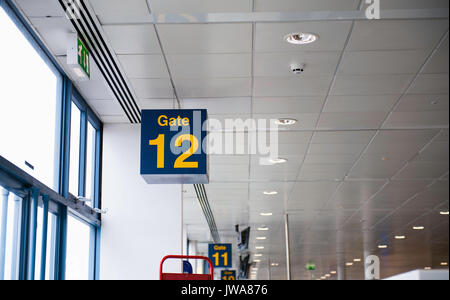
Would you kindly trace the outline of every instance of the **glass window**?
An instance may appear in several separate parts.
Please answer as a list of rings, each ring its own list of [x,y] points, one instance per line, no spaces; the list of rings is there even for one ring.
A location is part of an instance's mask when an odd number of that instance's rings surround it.
[[[12,193],[8,193],[0,186],[0,218],[2,226],[0,228],[0,279],[13,280],[18,279],[19,256],[21,213],[22,199]]]
[[[67,233],[67,239],[66,280],[88,280],[89,276],[90,233],[91,231],[90,226],[76,218],[70,215],[68,216]]]
[[[86,165],[86,197],[94,202],[94,181],[95,175],[94,177],[95,165],[95,157],[96,135],[96,131],[90,122],[88,124],[87,137],[87,142]],[[87,202],[88,205],[93,206],[93,202]]]
[[[40,279],[41,263],[42,254],[41,256],[42,244],[43,223],[43,209],[40,205],[38,208],[37,220],[36,237],[36,241],[35,262],[35,279],[38,280]]]
[[[2,59],[0,77],[0,141],[0,155],[4,157],[50,187],[56,189],[57,185],[55,167],[56,155],[55,157],[57,94],[58,78],[15,25],[6,13],[3,8],[0,8],[0,22],[2,45],[0,49],[0,55]]]
[[[48,280],[52,280],[56,277],[54,276],[56,245],[57,223],[57,215],[53,214],[54,213],[49,213],[48,222],[47,250],[46,259],[46,274],[45,279]]]
[[[81,112],[79,108],[72,102],[71,115],[71,125],[70,148],[70,160],[69,183],[69,192],[75,196],[79,196],[78,190],[79,178],[79,169],[80,147],[80,142],[81,120]]]

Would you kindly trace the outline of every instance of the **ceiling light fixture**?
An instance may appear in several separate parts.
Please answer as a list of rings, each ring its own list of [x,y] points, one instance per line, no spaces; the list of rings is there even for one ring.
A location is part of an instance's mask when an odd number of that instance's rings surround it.
[[[318,40],[318,36],[316,34],[310,33],[305,33],[299,32],[301,33],[292,33],[285,36],[285,39],[288,43],[296,45],[304,45],[312,43]]]
[[[426,228],[423,226],[415,226],[414,225],[413,230],[423,230]]]
[[[254,260],[255,263],[260,263],[262,261],[260,260]]]
[[[276,195],[279,193],[276,191],[264,191],[263,194],[266,195]]]
[[[332,271],[329,273],[333,275],[337,274],[337,271]]]
[[[260,240],[265,240],[268,238],[264,237],[258,237],[255,239]]]
[[[326,278],[330,278],[332,276],[330,274],[326,274],[325,276]]]
[[[395,236],[395,239],[399,240],[403,240],[406,239],[406,236],[402,235],[401,236],[399,235],[400,236]]]
[[[260,213],[260,216],[266,217],[273,216],[273,213]]]
[[[277,124],[275,125],[286,126],[290,126],[295,125],[298,121],[294,119],[290,119],[286,118],[288,119],[280,119],[275,122]]]
[[[433,268],[429,267],[425,267],[424,270],[431,270]]]
[[[280,265],[277,263],[272,263],[271,266],[273,267],[277,267]]]
[[[441,262],[440,265],[443,266],[448,266],[448,263],[446,262]]]
[[[379,245],[378,248],[381,249],[385,249],[389,247],[386,245]]]
[[[261,231],[267,231],[270,229],[267,227],[260,227],[256,230]]]
[[[441,211],[440,214],[443,215],[449,215],[449,211],[448,210],[446,211]]]
[[[271,164],[282,164],[287,162],[289,160],[282,158],[279,158],[275,159],[270,159],[269,162]]]
[[[262,250],[266,248],[263,246],[258,246],[254,248],[257,250]]]
[[[361,262],[362,260],[358,258],[357,258],[352,261],[356,262]]]
[[[349,267],[354,265],[354,263],[353,262],[350,262],[346,263],[346,266],[350,266]]]
[[[264,255],[260,254],[256,254],[253,256],[258,257],[262,257]]]

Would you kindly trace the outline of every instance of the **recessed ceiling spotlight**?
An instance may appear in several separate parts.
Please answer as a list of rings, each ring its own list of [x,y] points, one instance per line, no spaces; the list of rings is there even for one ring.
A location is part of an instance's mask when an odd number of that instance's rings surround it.
[[[262,261],[260,260],[254,260],[255,263],[260,263]]]
[[[400,236],[395,236],[395,239],[399,240],[403,240],[406,239],[406,236],[402,235],[398,235]]]
[[[276,195],[279,193],[276,191],[264,191],[263,194],[266,195]]]
[[[264,237],[257,237],[256,240],[265,240],[268,238]]]
[[[333,275],[337,274],[337,271],[332,271],[329,273]]]
[[[386,245],[379,245],[378,248],[381,249],[385,249],[389,247]]]
[[[446,262],[441,262],[440,265],[443,266],[448,266],[448,263]]]
[[[440,214],[443,215],[449,215],[449,211],[448,210],[446,211],[441,211]]]
[[[294,119],[284,118],[282,119],[278,119],[280,120],[275,121],[276,124],[282,126],[288,126],[295,125],[298,121]]]
[[[321,279],[324,280],[327,278],[324,276],[322,276]]]
[[[258,271],[258,268],[252,268],[253,273],[254,272]]]
[[[352,261],[356,262],[361,262],[362,260],[358,258],[357,258]]]
[[[282,158],[278,158],[276,159],[271,159],[270,158],[269,163],[274,164],[282,164],[287,162],[289,160]]]
[[[423,230],[426,228],[423,226],[415,226],[414,225],[413,230]]]
[[[326,278],[330,278],[332,276],[330,274],[326,274],[325,276]]]
[[[256,230],[261,231],[267,231],[270,229],[267,227],[260,227]]]
[[[318,40],[318,36],[316,34],[299,32],[300,33],[292,33],[285,36],[285,39],[288,43],[296,45],[304,45],[312,43]]]
[[[354,263],[353,262],[350,262],[346,263],[346,266],[350,266],[349,267],[354,265]]]
[[[263,246],[256,246],[255,249],[258,250],[263,250],[266,248]]]
[[[253,256],[258,257],[262,257],[264,255],[260,254],[256,254]]]
[[[429,267],[425,267],[424,270],[431,270],[433,268]]]
[[[273,213],[260,213],[260,216],[266,217],[271,216],[273,216]]]
[[[273,267],[277,267],[280,265],[277,263],[271,263],[271,266]]]

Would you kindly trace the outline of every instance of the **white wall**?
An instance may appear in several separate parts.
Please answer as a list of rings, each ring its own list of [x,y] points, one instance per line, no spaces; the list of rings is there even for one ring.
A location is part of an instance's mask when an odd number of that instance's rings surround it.
[[[103,159],[102,204],[108,211],[103,218],[101,238],[100,261],[100,279],[159,279],[159,263],[164,256],[170,254],[178,255],[182,253],[183,236],[182,229],[182,185],[147,185],[140,175],[140,125],[111,124],[104,125]],[[180,272],[179,265],[171,263],[165,270],[171,272]]]

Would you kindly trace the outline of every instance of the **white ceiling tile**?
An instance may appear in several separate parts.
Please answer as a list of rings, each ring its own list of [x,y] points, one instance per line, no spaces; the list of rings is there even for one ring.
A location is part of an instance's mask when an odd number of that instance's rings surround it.
[[[331,95],[390,95],[401,94],[405,91],[415,75],[338,75],[331,91]]]
[[[313,133],[312,132],[304,131],[279,131],[278,134],[278,143],[279,145],[288,144],[292,145],[297,144],[303,144],[307,145],[309,142]],[[265,135],[266,141],[269,141],[270,137],[270,132],[265,132],[260,131],[251,134],[257,134],[259,139],[259,135]]]
[[[406,143],[419,143],[424,145],[434,137],[438,132],[437,130],[381,130],[377,135],[372,144],[373,145],[381,144]]]
[[[175,105],[176,100],[174,99],[144,99],[140,98],[142,99],[138,99],[141,109],[172,109],[174,108],[176,104]]]
[[[255,76],[259,77],[282,76],[292,76],[303,77],[313,75],[326,75],[333,74],[337,66],[341,52],[316,52],[304,51],[306,52],[282,53],[255,53],[254,72]],[[295,65],[299,66],[299,65],[305,64],[304,71],[301,75],[296,75],[292,73],[291,66]]]
[[[449,111],[449,95],[412,95],[408,94],[403,96],[395,110],[397,112],[409,112],[432,111]]]
[[[404,166],[404,161],[399,161],[389,160],[389,162],[383,162],[380,157],[375,158],[369,157],[367,158],[363,158],[359,161],[355,165],[347,177],[352,178],[378,179],[392,178],[400,168]]]
[[[343,49],[347,37],[350,30],[351,22],[342,21],[338,22],[307,22],[285,23],[256,23],[255,48],[255,52],[273,52],[296,51],[318,50],[327,51],[339,51]],[[319,40],[312,44],[300,46],[290,44],[285,41],[285,37],[289,34],[296,32],[311,32],[316,34],[319,36]]]
[[[431,50],[409,50],[407,51],[353,51],[345,53],[339,69],[340,74],[354,75],[373,74],[416,74],[419,70],[421,66],[425,61]]]
[[[368,21],[364,21],[356,21],[353,33],[350,39],[348,47],[348,51],[363,50],[396,50],[419,49],[433,49],[448,28],[448,20],[384,20]],[[421,38],[416,37],[421,36]]]
[[[129,124],[130,122],[128,118],[124,115],[112,115],[114,116],[102,115],[104,116],[100,116],[101,121],[106,124]]]
[[[307,11],[343,11],[356,10],[358,7],[358,0],[275,0],[277,1],[269,0],[256,0],[256,6],[255,4],[256,11],[278,12]]]
[[[135,90],[138,97],[141,98],[148,99],[155,98],[159,99],[164,98],[172,99],[174,96],[173,89],[171,83],[169,79],[139,79],[130,79],[130,81]]]
[[[65,13],[63,9],[57,0],[42,0],[38,1],[34,0],[16,0],[17,3],[24,12],[28,17],[49,17],[47,16],[56,17],[61,17],[65,15]]]
[[[211,78],[195,79],[189,78],[183,79],[175,78],[174,81],[179,96],[183,98],[218,98],[241,97],[247,97],[251,96],[251,78]]]
[[[384,128],[413,128],[436,127],[445,127],[449,125],[449,115],[448,111],[425,111],[421,112],[393,112],[383,127]]]
[[[385,181],[378,180],[376,181],[347,181],[342,183],[339,187],[331,202],[328,204],[328,208],[356,209],[360,208],[361,204],[366,201],[378,191],[385,183]]]
[[[75,85],[83,96],[87,99],[108,100],[110,100],[115,99],[109,89],[103,80],[90,80],[88,81],[81,81],[75,82]]]
[[[340,183],[334,182],[297,182],[294,187],[290,198],[288,203],[290,209],[302,209],[319,208],[323,206],[331,197],[336,190]]]
[[[415,81],[408,92],[408,93],[413,94],[449,94],[449,74],[421,74]]]
[[[147,24],[138,24],[134,25],[104,25],[103,28],[116,54],[161,54],[161,50],[153,25]]]
[[[212,13],[227,13],[250,12],[252,11],[252,0],[229,0],[225,1],[219,0],[151,0],[150,3],[152,12],[156,14],[189,14]]]
[[[423,73],[449,73],[449,37],[447,36],[440,47],[437,50],[428,62],[424,68]],[[450,2],[446,1],[448,5],[448,3]]]
[[[301,169],[298,178],[298,180],[340,180],[344,178],[347,174],[352,166],[352,164],[346,164],[340,163],[338,164],[304,164]]]
[[[359,144],[359,145],[363,144],[367,144],[372,138],[377,131],[326,131],[324,132],[317,132],[315,133],[311,143],[314,144]]]
[[[166,67],[164,59],[162,55],[117,55],[128,78],[169,78],[169,74]]]
[[[253,100],[253,113],[258,114],[283,113],[283,114],[294,113],[319,113],[322,109],[325,97],[260,97],[255,97]]]
[[[449,161],[449,145],[448,141],[446,142],[434,142],[429,145],[421,152],[419,154],[414,160],[417,161],[427,161],[442,162]]]
[[[434,140],[434,142],[449,142],[449,129],[443,129]]]
[[[304,164],[351,164],[355,162],[358,157],[358,154],[330,154],[326,155],[308,154],[305,159]]]
[[[311,76],[309,77],[256,77],[254,84],[254,95],[257,97],[281,97],[304,96],[321,96],[327,94],[332,78],[331,76]]]
[[[183,108],[190,109],[207,109],[209,115],[232,114],[251,114],[251,98],[207,98],[189,99],[187,98],[182,100]]]
[[[326,144],[323,143],[319,144],[311,144],[309,151],[309,154],[359,154],[363,151],[366,146],[366,144],[338,144],[340,143],[332,144]]]
[[[102,24],[109,23],[130,23],[135,22],[138,20],[149,20],[150,16],[150,12],[147,5],[146,0],[129,0],[125,1],[121,0],[89,0],[99,20]]]
[[[322,113],[318,126],[321,129],[332,129],[330,130],[339,129],[372,129],[379,128],[386,117],[388,112],[381,112],[375,111],[373,112],[353,112],[331,113]]]
[[[171,73],[174,78],[203,78],[226,77],[251,77],[252,54],[203,54],[199,55],[166,55]]]
[[[116,100],[91,100],[87,102],[89,103],[89,105],[100,115],[121,115],[124,113],[123,110],[120,105]]]
[[[318,113],[292,113],[290,114],[253,114],[253,118],[259,120],[267,120],[266,126],[270,126],[268,122],[271,121],[274,128],[276,126],[275,122],[279,119],[293,119],[298,121],[295,125],[287,126],[278,126],[279,131],[302,130],[310,130],[314,128],[317,122],[319,115]]]
[[[327,113],[332,112],[368,112],[372,111],[377,112],[387,112],[391,111],[393,107],[395,102],[399,99],[400,95],[376,95],[374,96],[329,96],[325,107],[323,111]]]
[[[164,24],[157,26],[158,30],[165,53],[170,54],[191,54],[214,53],[250,53],[252,50],[252,28],[251,24],[184,24],[180,25],[176,24]]]
[[[439,178],[447,173],[449,169],[449,164],[440,162],[421,162],[415,161],[410,163],[399,173],[394,177],[397,179],[414,179],[425,178],[423,179],[432,178]]]

